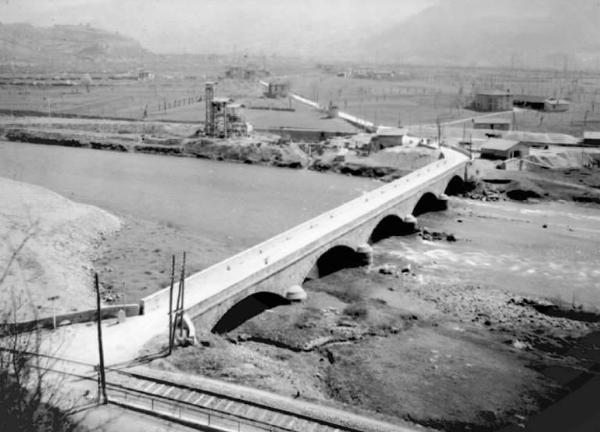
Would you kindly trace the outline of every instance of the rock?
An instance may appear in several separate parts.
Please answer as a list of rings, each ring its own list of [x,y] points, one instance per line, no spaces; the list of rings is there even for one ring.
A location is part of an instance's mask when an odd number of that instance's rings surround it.
[[[527,349],[531,348],[530,347],[528,343],[517,340],[515,340],[512,342],[512,346],[517,349],[522,350]]]
[[[456,242],[456,239],[454,235],[453,234],[449,234],[446,236],[446,240],[449,242]]]
[[[401,273],[410,273],[411,271],[411,264],[407,264],[406,266],[401,269]]]
[[[386,265],[381,266],[378,271],[380,274],[387,275],[391,275],[395,274],[395,271],[393,266],[389,264],[384,264]]]
[[[547,229],[548,227],[548,225],[547,224],[543,224],[542,227],[542,228]]]

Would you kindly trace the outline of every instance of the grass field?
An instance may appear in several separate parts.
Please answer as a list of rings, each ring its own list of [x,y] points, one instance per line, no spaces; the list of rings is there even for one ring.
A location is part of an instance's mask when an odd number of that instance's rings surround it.
[[[298,69],[295,74],[282,75],[278,78],[291,81],[292,91],[327,106],[331,102],[342,110],[375,123],[388,126],[430,124],[471,118],[479,114],[467,109],[472,93],[480,89],[511,89],[511,93],[525,93],[570,99],[571,111],[564,113],[519,112],[516,116],[518,129],[539,132],[557,132],[581,136],[584,130],[600,130],[600,77],[582,73],[561,73],[554,71],[534,71],[434,68],[410,68],[396,80],[348,79],[313,68]],[[154,81],[96,79],[87,89],[82,85],[57,87],[41,85],[0,85],[0,110],[5,112],[18,111],[31,111],[52,115],[78,115],[100,117],[195,122],[202,122],[204,118],[204,79],[182,76],[161,75]],[[339,119],[326,119],[322,113],[300,104],[284,99],[275,100],[262,98],[263,88],[255,81],[222,79],[218,81],[216,95],[231,97],[247,106],[294,108],[295,112],[285,111],[246,109],[247,119],[259,129],[294,128],[348,133],[356,130]]]
[[[555,71],[502,71],[479,69],[467,69],[419,68],[410,70],[402,80],[348,79],[321,72],[289,77],[294,91],[327,106],[330,101],[343,110],[376,123],[394,126],[399,124],[410,125],[435,123],[437,119],[444,122],[481,115],[466,109],[474,92],[480,89],[510,89],[513,94],[522,93],[569,99],[572,105],[567,113],[548,113],[533,111],[520,112],[516,116],[518,130],[565,133],[581,137],[583,130],[600,130],[600,78],[577,72],[562,74]]]

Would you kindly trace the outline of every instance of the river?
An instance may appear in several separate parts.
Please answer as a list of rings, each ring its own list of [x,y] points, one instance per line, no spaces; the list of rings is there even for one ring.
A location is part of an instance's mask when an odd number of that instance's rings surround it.
[[[115,213],[174,225],[192,233],[241,246],[249,246],[298,224],[380,185],[373,180],[307,171],[220,162],[198,159],[114,152],[0,141],[0,176],[43,186],[76,201],[92,204]]]
[[[92,204],[121,215],[171,225],[213,244],[222,245],[222,254],[206,258],[204,265],[264,240],[380,185],[373,180],[307,171],[218,162],[198,159],[124,153],[0,141],[0,176],[41,185],[76,201]],[[415,237],[390,239],[375,245],[384,262],[409,261],[422,272],[443,274],[444,278],[507,290],[520,294],[558,298],[571,303],[600,307],[598,263],[600,259],[600,217],[596,208],[567,203],[483,203],[467,200],[454,200],[450,210],[443,213],[421,215],[420,222],[431,229],[455,233],[459,239],[458,243],[424,242]],[[149,249],[162,240],[150,239]]]

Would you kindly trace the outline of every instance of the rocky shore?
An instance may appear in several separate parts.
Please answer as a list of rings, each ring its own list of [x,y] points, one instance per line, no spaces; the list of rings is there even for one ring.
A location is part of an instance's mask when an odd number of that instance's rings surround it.
[[[585,226],[570,225],[572,230],[562,229],[557,220],[547,220],[543,210],[522,220],[517,203],[477,203],[471,200],[458,200],[448,212],[420,215],[422,229],[407,237],[387,239],[375,245],[375,261],[371,269],[348,269],[303,284],[309,296],[306,303],[281,306],[266,311],[237,328],[220,335],[202,334],[199,346],[179,349],[172,358],[153,362],[155,368],[206,375],[346,409],[371,412],[388,420],[401,419],[429,428],[451,431],[492,431],[504,427],[522,428],[550,410],[558,400],[587,384],[600,357],[594,337],[600,330],[600,308],[585,300],[582,293],[560,297],[551,288],[563,274],[547,253],[552,250],[564,252],[576,246],[590,251],[594,242],[582,243],[579,236],[588,236]],[[521,261],[522,269],[516,270],[514,264],[487,265],[486,250],[493,254],[495,263],[514,255],[515,264]],[[545,242],[532,251],[529,244],[540,241],[535,226],[542,230],[542,221],[547,222]],[[490,232],[487,225],[493,218],[496,229]],[[585,267],[565,275],[571,278]],[[538,278],[536,273],[556,269]],[[593,265],[591,257],[580,265]],[[521,283],[527,290],[516,287]]]

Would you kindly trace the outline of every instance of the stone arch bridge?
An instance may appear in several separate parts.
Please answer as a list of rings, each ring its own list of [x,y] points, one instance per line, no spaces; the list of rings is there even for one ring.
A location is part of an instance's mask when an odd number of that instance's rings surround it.
[[[459,191],[462,187],[470,160],[467,156],[455,150],[443,148],[443,158],[291,229],[193,275],[186,278],[185,311],[197,328],[215,331],[225,330],[256,314],[256,305],[299,300],[306,296],[301,287],[305,279],[325,275],[344,267],[349,267],[368,263],[370,259],[370,244],[380,239],[415,228],[418,215],[430,210],[438,210],[446,207],[448,196]],[[156,311],[168,311],[169,287],[142,299],[144,313]]]

